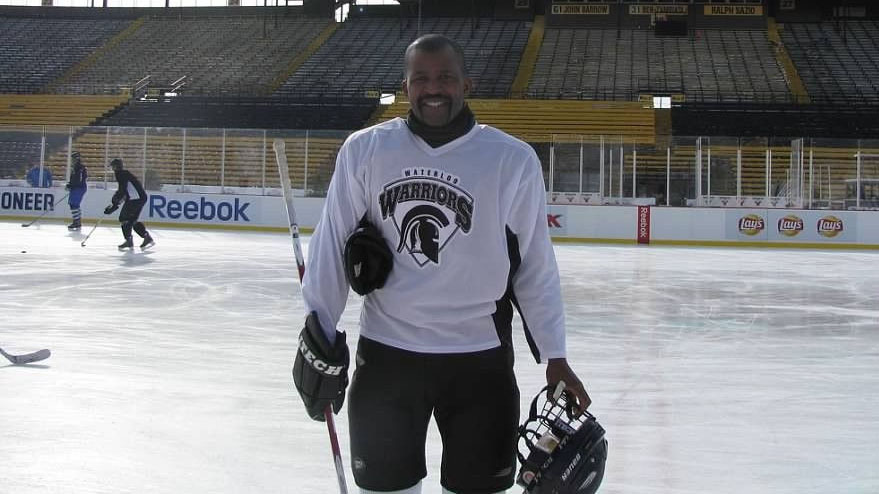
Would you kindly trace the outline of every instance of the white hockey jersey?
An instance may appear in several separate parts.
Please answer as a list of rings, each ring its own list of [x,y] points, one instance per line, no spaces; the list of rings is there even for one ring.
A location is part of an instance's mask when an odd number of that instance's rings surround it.
[[[325,207],[309,245],[303,292],[306,310],[316,312],[325,331],[332,339],[349,295],[342,255],[347,238],[364,215],[381,231],[394,255],[393,268],[384,287],[366,295],[360,317],[361,335],[390,346],[423,353],[456,353],[480,351],[510,343],[512,304],[517,304],[524,321],[528,342],[538,362],[565,356],[564,315],[556,260],[548,232],[544,183],[539,161],[532,147],[494,128],[477,124],[465,135],[435,149],[411,132],[403,119],[399,118],[353,133],[340,148]]]

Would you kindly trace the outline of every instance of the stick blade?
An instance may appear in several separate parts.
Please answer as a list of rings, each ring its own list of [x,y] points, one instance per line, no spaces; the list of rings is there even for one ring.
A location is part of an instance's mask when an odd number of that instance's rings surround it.
[[[46,359],[51,356],[51,351],[48,349],[43,349],[36,352],[29,354],[18,356],[16,363],[20,365],[41,361]]]
[[[51,353],[49,349],[43,349],[36,352],[20,355],[11,355],[1,350],[0,351],[10,362],[16,365],[23,365],[44,360],[50,357]]]

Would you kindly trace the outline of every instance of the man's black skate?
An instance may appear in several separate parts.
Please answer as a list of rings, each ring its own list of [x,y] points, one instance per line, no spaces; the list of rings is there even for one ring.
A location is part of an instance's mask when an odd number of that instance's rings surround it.
[[[155,245],[155,243],[152,237],[148,234],[144,237],[143,241],[140,246],[141,250],[145,250]]]
[[[127,249],[133,249],[133,242],[131,237],[128,237],[123,243],[118,246],[119,251],[123,251]]]
[[[69,225],[67,227],[69,231],[79,231],[81,228],[81,222],[77,221],[75,221]]]

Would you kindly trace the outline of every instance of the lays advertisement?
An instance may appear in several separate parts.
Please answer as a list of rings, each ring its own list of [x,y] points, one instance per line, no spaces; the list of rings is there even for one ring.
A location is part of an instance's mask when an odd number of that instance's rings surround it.
[[[855,218],[843,211],[800,210],[795,211],[766,209],[760,210],[737,209],[726,211],[725,228],[727,238],[742,241],[755,241],[764,240],[772,242],[844,243],[857,241]]]

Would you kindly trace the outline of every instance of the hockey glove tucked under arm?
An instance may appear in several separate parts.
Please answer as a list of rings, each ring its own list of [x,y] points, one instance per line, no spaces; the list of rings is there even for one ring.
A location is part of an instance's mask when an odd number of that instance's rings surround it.
[[[110,214],[116,210],[117,208],[118,210],[118,205],[114,203],[108,206],[104,209],[104,214]]]
[[[293,376],[295,385],[310,417],[314,420],[325,421],[323,412],[328,405],[332,404],[334,412],[338,413],[342,406],[348,381],[349,352],[345,339],[345,333],[339,331],[331,348],[317,318],[316,313],[312,312],[307,317],[305,326],[299,335],[299,347],[294,361]]]
[[[354,291],[360,295],[365,295],[375,290],[383,287],[393,266],[393,255],[385,240],[378,229],[364,218],[360,222],[356,230],[351,234],[346,243],[344,251],[344,261],[346,278]]]

